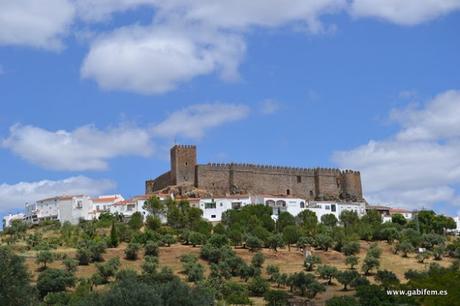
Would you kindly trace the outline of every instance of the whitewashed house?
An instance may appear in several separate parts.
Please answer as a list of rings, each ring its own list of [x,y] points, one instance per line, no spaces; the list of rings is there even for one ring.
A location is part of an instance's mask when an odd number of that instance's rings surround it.
[[[93,220],[92,208],[93,210],[93,205],[92,201],[90,197],[85,195],[80,195],[78,196],[68,196],[58,197],[57,205],[58,209],[58,215],[57,219],[62,223],[66,222],[70,222],[72,224],[78,224],[82,220]]]
[[[92,198],[93,207],[92,210],[93,217],[94,219],[98,219],[101,213],[106,212],[111,212],[110,207],[114,204],[125,200],[122,195],[118,194],[113,194],[115,195],[105,195],[99,196],[95,198]]]
[[[390,216],[392,216],[396,214],[400,214],[408,221],[413,219],[414,215],[414,213],[413,212],[406,209],[400,208],[390,208],[389,212]]]
[[[25,221],[31,224],[37,224],[42,221],[49,220],[58,220],[62,223],[68,221],[75,225],[81,220],[92,220],[92,203],[91,198],[85,195],[63,195],[39,200],[34,203],[26,203]]]
[[[3,217],[3,229],[5,229],[11,226],[13,221],[16,220],[23,220],[25,216],[25,214],[21,213],[17,213],[19,214],[10,214]]]
[[[232,209],[238,209],[241,207],[251,204],[251,198],[248,196],[228,196],[230,197],[214,198],[204,198],[199,200],[199,207],[203,212],[203,217],[209,221],[213,222],[222,221],[222,214],[226,211]]]
[[[256,195],[251,198],[252,204],[262,204],[268,206],[272,208],[272,217],[275,221],[281,212],[287,212],[294,216],[298,215],[301,211],[305,210],[306,205],[306,201],[304,199],[289,197],[285,197],[265,195]]]

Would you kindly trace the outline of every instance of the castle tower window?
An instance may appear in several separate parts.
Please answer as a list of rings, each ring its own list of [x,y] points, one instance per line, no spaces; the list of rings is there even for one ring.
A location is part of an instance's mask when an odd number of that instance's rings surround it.
[[[287,195],[290,195],[290,189],[287,189],[286,192]]]
[[[301,183],[302,178],[300,177],[302,176],[297,176],[297,183]]]
[[[188,162],[185,162],[185,166],[188,166]]]
[[[313,191],[311,189],[310,192],[309,192],[311,197],[315,196],[314,195]]]

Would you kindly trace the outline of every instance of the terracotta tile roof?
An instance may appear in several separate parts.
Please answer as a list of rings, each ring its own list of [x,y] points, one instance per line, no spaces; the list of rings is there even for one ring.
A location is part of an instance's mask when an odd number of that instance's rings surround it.
[[[114,202],[120,199],[120,197],[115,196],[113,197],[107,197],[97,198],[93,198],[92,201],[96,203],[103,203]]]
[[[80,198],[78,197],[83,197],[86,195],[60,195],[62,196],[58,196],[42,199],[37,201],[37,202],[41,202],[53,200],[59,201],[57,200],[70,200],[74,198],[75,197]]]
[[[134,205],[135,203],[133,201],[129,200],[123,200],[118,202],[117,202],[112,205],[113,206],[120,206],[125,205],[132,204]]]
[[[390,213],[411,213],[413,212],[406,209],[400,208],[390,208]]]
[[[391,208],[387,206],[379,205],[368,205],[367,209],[368,207],[368,209],[381,210],[390,210]]]

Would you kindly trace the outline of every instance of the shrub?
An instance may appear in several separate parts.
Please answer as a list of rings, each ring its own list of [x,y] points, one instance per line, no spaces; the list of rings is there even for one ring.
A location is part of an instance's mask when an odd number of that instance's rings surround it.
[[[331,285],[332,281],[332,278],[336,276],[338,272],[337,268],[333,266],[329,265],[323,265],[318,267],[318,273],[320,274],[320,278],[321,277],[328,280],[328,285]]]
[[[342,252],[347,256],[358,254],[360,249],[360,245],[358,241],[352,241],[345,243],[343,247],[342,248]]]
[[[68,272],[75,272],[79,263],[77,260],[71,258],[67,258],[63,260],[63,263],[65,267]]]
[[[249,282],[248,287],[249,291],[255,296],[263,296],[265,293],[269,288],[269,283],[264,279],[258,276],[256,276]]]
[[[327,250],[333,245],[333,241],[332,237],[326,234],[318,234],[316,237],[316,243],[319,248],[325,251],[329,251]]]
[[[38,275],[37,284],[37,288],[39,292],[41,297],[45,297],[48,293],[53,292],[58,292],[65,291],[67,287],[73,287],[76,280],[72,273],[63,270],[53,269],[48,269]]]
[[[144,256],[158,256],[159,254],[159,246],[157,242],[152,241],[148,241],[145,246]]]
[[[252,258],[251,263],[254,267],[258,268],[261,268],[265,260],[265,256],[262,253],[258,252],[257,253],[256,252]]]
[[[175,237],[171,234],[166,234],[162,236],[161,241],[168,247],[169,247],[173,244],[177,242],[176,241]]]
[[[191,246],[196,247],[196,245],[200,245],[205,243],[206,239],[206,236],[198,232],[191,232],[189,235],[189,242],[193,245]]]
[[[313,255],[309,255],[305,258],[304,265],[307,271],[313,271],[315,265],[321,263],[321,260],[319,256]]]
[[[107,261],[106,263],[102,264],[96,264],[96,267],[103,281],[102,283],[107,283],[109,278],[115,276],[115,275],[118,270],[120,265],[120,261],[118,257],[114,257]]]
[[[253,252],[258,250],[262,248],[263,246],[264,245],[262,240],[256,237],[251,235],[252,236],[248,236],[246,240],[245,245],[249,250]]]
[[[288,301],[289,295],[287,292],[280,290],[268,290],[264,295],[264,300],[267,301],[267,305],[272,306],[283,306],[288,305]]]
[[[37,264],[43,264],[42,269],[46,269],[48,263],[52,263],[54,260],[54,255],[50,251],[44,250],[46,251],[41,251],[37,254],[36,261]]]
[[[371,270],[380,266],[380,262],[379,259],[372,256],[366,256],[363,262],[362,269],[365,275],[369,275],[370,270]]]
[[[138,256],[138,252],[140,249],[140,244],[136,243],[130,243],[125,250],[125,255],[126,259],[131,260],[137,260]]]
[[[345,263],[350,266],[350,269],[354,269],[354,268],[358,263],[359,259],[358,257],[354,255],[349,255],[351,256],[347,256],[345,260]]]
[[[143,225],[144,220],[143,216],[140,212],[137,212],[133,213],[128,223],[128,224],[130,227],[132,229],[136,231],[140,229]]]
[[[250,305],[251,301],[248,296],[248,291],[245,285],[239,284],[235,282],[226,282],[222,287],[222,294],[224,299],[228,304],[233,305]]]
[[[349,296],[337,296],[327,300],[326,305],[327,306],[360,306],[360,305],[357,300],[353,297]]]
[[[0,246],[0,304],[5,305],[13,305],[28,306],[37,305],[34,300],[35,298],[35,293],[30,284],[30,277],[24,262],[24,258],[19,256],[15,255],[11,249],[7,247]]]
[[[359,277],[359,273],[357,271],[353,270],[346,270],[344,271],[338,272],[336,276],[337,280],[344,286],[343,290],[345,291],[347,290],[347,286],[351,284],[355,279]]]

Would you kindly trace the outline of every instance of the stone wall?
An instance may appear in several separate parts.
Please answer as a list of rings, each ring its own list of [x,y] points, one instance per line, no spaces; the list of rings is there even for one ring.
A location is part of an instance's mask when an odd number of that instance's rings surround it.
[[[155,179],[153,180],[148,180],[146,181],[145,192],[146,194],[150,194],[156,191],[160,190],[169,186],[174,185],[171,179],[170,171],[164,173]]]
[[[285,167],[268,166],[247,164],[209,164],[205,165],[197,165],[196,180],[195,184],[198,188],[207,190],[216,195],[241,194],[245,193],[298,196],[307,199],[336,199],[353,196],[358,199],[362,198],[361,184],[359,172],[349,171],[341,171],[338,169],[328,169],[318,168],[314,169]]]

